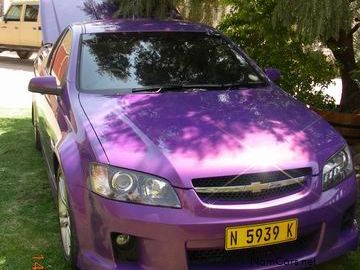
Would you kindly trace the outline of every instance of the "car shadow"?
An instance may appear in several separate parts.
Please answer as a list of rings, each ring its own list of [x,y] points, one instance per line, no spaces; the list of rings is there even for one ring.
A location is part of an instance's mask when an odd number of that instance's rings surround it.
[[[32,72],[33,70],[33,64],[34,60],[33,59],[23,60],[22,59],[9,56],[0,54],[0,69],[5,69],[16,70]]]

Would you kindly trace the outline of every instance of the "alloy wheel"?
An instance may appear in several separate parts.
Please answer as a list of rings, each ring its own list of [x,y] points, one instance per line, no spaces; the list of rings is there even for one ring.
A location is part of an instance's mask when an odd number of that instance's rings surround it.
[[[64,179],[62,175],[62,174],[59,175],[58,198],[58,209],[59,213],[60,231],[63,245],[64,251],[66,257],[69,258],[71,254],[71,239],[72,235],[71,228],[71,222],[70,215],[68,198]]]

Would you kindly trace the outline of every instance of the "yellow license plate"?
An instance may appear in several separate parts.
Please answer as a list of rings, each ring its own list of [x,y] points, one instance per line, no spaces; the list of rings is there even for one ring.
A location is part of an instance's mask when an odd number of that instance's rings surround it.
[[[293,241],[297,240],[298,228],[298,221],[299,220],[295,219],[288,220],[268,223],[236,227],[232,227],[226,228],[225,237],[225,249],[230,250],[243,249],[257,247],[271,245],[287,242]]]

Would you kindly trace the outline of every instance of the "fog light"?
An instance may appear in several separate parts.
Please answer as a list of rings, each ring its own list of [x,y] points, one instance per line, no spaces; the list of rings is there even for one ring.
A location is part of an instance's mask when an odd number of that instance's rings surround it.
[[[134,236],[121,233],[112,233],[111,236],[114,255],[115,260],[119,263],[128,262],[137,262],[138,260],[138,241],[137,237]]]
[[[128,244],[130,241],[130,236],[125,234],[121,234],[117,235],[115,240],[117,245],[119,246],[123,246]]]

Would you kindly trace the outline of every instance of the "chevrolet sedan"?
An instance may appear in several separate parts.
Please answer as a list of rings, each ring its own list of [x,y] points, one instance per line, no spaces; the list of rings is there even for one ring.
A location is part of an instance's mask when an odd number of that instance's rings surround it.
[[[44,49],[37,60],[36,77],[30,81],[29,91],[34,92],[33,107],[33,121],[36,146],[43,152],[54,197],[57,202],[62,243],[66,260],[79,269],[154,269],[158,270],[217,269],[300,269],[324,262],[356,249],[358,244],[358,230],[355,219],[356,183],[350,150],[343,138],[322,118],[279,88],[275,83],[281,76],[276,69],[262,70],[239,48],[227,38],[210,27],[181,21],[129,20],[107,20],[70,25],[51,48]]]

